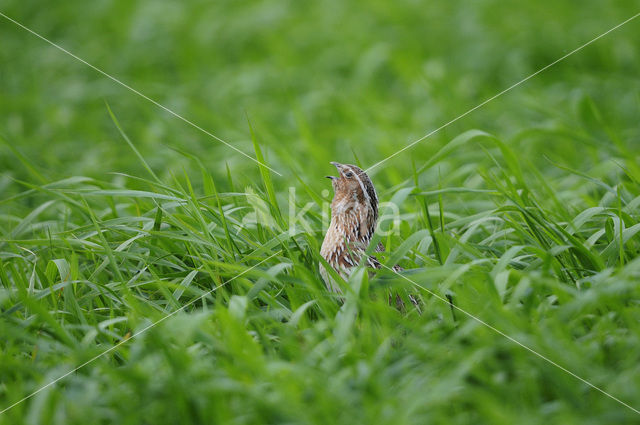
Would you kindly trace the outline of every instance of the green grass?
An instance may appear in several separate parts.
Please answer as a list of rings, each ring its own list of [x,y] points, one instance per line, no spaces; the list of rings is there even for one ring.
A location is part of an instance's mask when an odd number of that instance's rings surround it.
[[[571,424],[639,423],[636,413],[440,300],[438,295],[635,408],[640,410],[640,54],[636,48],[640,23],[636,20],[371,171],[381,201],[394,201],[402,213],[394,234],[380,238],[386,244],[385,265],[401,264],[409,281],[388,271],[355,274],[343,300],[327,292],[317,271],[328,200],[330,161],[371,165],[638,12],[639,2],[501,1],[374,2],[80,2],[76,0],[43,7],[40,2],[0,2],[0,10],[283,174],[275,174],[212,139],[5,20],[0,23],[0,411],[114,346],[111,351],[0,415],[0,424],[160,423]],[[423,313],[398,311],[386,303],[389,291],[420,295]],[[306,207],[307,227],[292,222],[291,202],[299,212]]]

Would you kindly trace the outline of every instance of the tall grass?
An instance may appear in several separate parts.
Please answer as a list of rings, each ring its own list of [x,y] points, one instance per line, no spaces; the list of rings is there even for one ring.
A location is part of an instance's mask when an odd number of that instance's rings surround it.
[[[326,214],[328,160],[372,164],[505,86],[634,13],[633,1],[604,6],[590,1],[578,9],[571,2],[507,5],[485,1],[424,4],[342,3],[181,5],[165,3],[104,4],[92,11],[82,4],[56,5],[49,15],[32,4],[7,6],[7,11],[149,93],[284,174],[281,178],[209,141],[9,26],[3,66],[0,86],[8,91],[0,110],[7,118],[0,128],[0,410],[92,359],[90,363],[0,415],[0,423],[448,423],[635,423],[638,414],[453,308],[462,309],[635,408],[640,408],[640,212],[638,54],[632,47],[638,26],[625,28],[519,89],[371,172],[380,198],[398,205],[401,214],[390,236],[376,236],[388,249],[379,256],[386,265],[402,264],[407,280],[387,270],[354,273],[342,298],[328,293],[317,271]],[[399,311],[388,303],[389,292],[420,296],[422,310]],[[103,53],[101,30],[110,35],[118,61]],[[290,209],[303,210],[307,204],[306,226],[291,222]],[[73,17],[82,12],[86,18],[82,25]]]

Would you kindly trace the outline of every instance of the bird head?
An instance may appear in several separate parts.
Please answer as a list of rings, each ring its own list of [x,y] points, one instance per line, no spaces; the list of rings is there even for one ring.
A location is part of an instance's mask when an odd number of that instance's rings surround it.
[[[332,210],[336,210],[347,209],[355,203],[361,203],[369,206],[372,210],[375,218],[377,219],[378,209],[378,200],[376,192],[372,182],[366,173],[361,169],[355,165],[343,164],[335,162],[331,162],[337,169],[339,173],[339,177],[331,176],[325,176],[332,180],[332,184],[334,191],[334,198],[332,202]]]

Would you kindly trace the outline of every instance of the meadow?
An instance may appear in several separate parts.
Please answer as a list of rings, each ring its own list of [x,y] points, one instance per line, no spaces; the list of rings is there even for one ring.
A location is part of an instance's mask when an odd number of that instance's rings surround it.
[[[377,237],[388,249],[378,257],[386,266],[401,265],[405,272],[360,270],[346,283],[343,298],[327,292],[318,272],[319,250],[329,215],[331,161],[372,166],[639,12],[636,0],[444,1],[170,1],[78,0],[50,3],[0,0],[0,11],[186,119],[191,125],[0,16],[0,424],[203,424],[640,424],[640,27],[639,17],[368,171],[382,200],[398,208],[394,218],[382,220]],[[420,296],[421,306],[400,311],[386,301],[389,293]]]

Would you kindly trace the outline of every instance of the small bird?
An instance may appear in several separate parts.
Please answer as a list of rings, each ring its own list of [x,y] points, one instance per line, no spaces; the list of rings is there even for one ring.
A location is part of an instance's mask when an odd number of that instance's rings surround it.
[[[357,166],[330,162],[337,168],[340,177],[326,176],[331,179],[334,192],[334,197],[331,204],[332,216],[329,228],[322,244],[320,253],[330,266],[334,268],[341,277],[347,279],[366,253],[377,224],[378,214],[378,198],[374,185],[366,173]],[[319,268],[321,275],[330,292],[343,293],[321,263]],[[403,312],[406,306],[398,294],[389,294],[389,303],[393,304],[395,298],[395,307]],[[367,256],[366,265],[373,268],[381,268],[379,261],[373,256]],[[420,314],[419,300],[415,295],[407,295],[410,300]],[[384,251],[384,247],[380,242],[376,247],[376,252]],[[397,272],[404,270],[397,265],[392,268]]]
[[[339,275],[346,279],[359,263],[368,247],[375,230],[378,217],[378,197],[372,182],[366,173],[357,166],[330,162],[338,169],[339,177],[325,176],[331,180],[334,191],[334,197],[331,204],[332,215],[330,225],[323,242],[320,253],[327,263],[337,271]],[[330,291],[338,293],[342,292],[321,263],[320,273]],[[368,266],[376,268],[381,267],[375,257],[369,256],[366,261]]]

